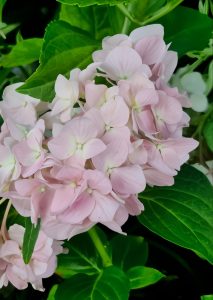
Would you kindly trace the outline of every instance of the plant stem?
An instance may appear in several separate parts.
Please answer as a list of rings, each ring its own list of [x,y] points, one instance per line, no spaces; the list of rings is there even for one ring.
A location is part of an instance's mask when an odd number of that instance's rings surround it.
[[[121,4],[117,5],[118,9],[132,22],[140,26],[143,26],[147,24],[155,21],[163,16],[167,14],[171,11],[181,3],[184,1],[182,0],[175,0],[170,2],[169,2],[155,13],[154,15],[149,17],[145,20],[144,21],[140,21],[134,18],[125,6],[126,5]]]
[[[213,110],[213,105],[209,105],[209,107],[206,113],[203,115],[201,121],[200,119],[200,124],[198,126],[196,130],[193,134],[192,137],[196,137],[197,135],[201,134],[206,121],[211,114],[212,114]]]
[[[121,5],[119,9],[120,9],[121,11],[125,16],[124,22],[121,33],[126,34],[128,34],[129,28],[131,25],[131,20],[128,18],[131,18],[131,12],[133,9],[133,2],[130,2],[126,8],[124,5]],[[123,11],[122,11],[123,8],[125,10]],[[127,12],[128,16],[126,14]]]
[[[11,200],[9,200],[9,201],[6,208],[3,218],[1,226],[1,233],[4,240],[5,242],[8,238],[8,235],[6,225],[6,223],[9,211],[12,204]]]
[[[186,71],[181,74],[182,78],[185,74],[193,72],[196,68],[206,60],[208,60],[206,59],[210,56],[206,55],[207,56],[201,55],[198,59],[187,68]]]
[[[94,226],[93,228],[88,231],[88,233],[96,248],[99,254],[102,259],[103,265],[106,267],[112,265],[112,263],[111,259],[106,250],[100,239],[98,234]]]
[[[128,32],[129,26],[131,25],[131,21],[126,17],[125,17],[123,26],[121,32],[123,34],[127,34]]]
[[[118,9],[123,13],[126,18],[127,18],[132,22],[138,25],[141,25],[141,22],[132,17],[132,16],[129,12],[127,8],[122,4],[118,4],[120,5],[117,5]]]
[[[148,18],[143,23],[142,21],[142,25],[145,25],[149,23],[153,22],[167,14],[175,8],[185,0],[181,0],[177,1],[175,0],[173,1],[168,2],[165,6],[160,9],[152,16]]]
[[[4,203],[7,199],[8,198],[2,198],[0,201],[0,205]]]

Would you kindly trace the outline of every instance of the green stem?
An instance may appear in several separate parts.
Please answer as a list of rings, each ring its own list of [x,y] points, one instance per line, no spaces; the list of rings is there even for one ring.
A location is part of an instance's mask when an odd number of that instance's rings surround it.
[[[132,22],[140,26],[143,26],[147,24],[155,21],[163,16],[167,14],[171,11],[181,3],[184,1],[182,0],[174,0],[176,1],[169,2],[163,7],[157,11],[154,15],[149,17],[145,20],[144,21],[140,21],[134,18],[125,6],[122,4],[117,5],[118,9]]]
[[[123,23],[122,31],[120,31],[124,34],[128,34],[129,28],[131,26],[131,22],[129,18],[130,17],[131,17],[131,12],[133,9],[133,2],[130,2],[127,7],[127,8],[124,6],[123,6],[126,12],[128,12],[128,15],[129,17],[125,16],[124,25]],[[126,14],[123,11],[124,15]]]
[[[202,134],[204,126],[209,116],[212,114],[213,110],[213,105],[209,105],[208,111],[203,115],[199,124],[196,130],[192,136],[193,137],[194,137],[198,136],[199,144],[198,155],[199,153],[199,163],[205,167],[205,168],[209,169],[209,167],[206,163],[206,162],[204,158],[203,145],[203,141],[204,139]]]
[[[149,23],[153,22],[167,14],[175,8],[185,0],[181,0],[177,1],[175,0],[176,1],[171,1],[166,4],[165,6],[160,9],[151,17],[144,21],[142,25],[145,25]]]
[[[127,18],[132,22],[138,25],[141,25],[141,22],[133,18],[129,11],[128,10],[123,4],[119,4],[118,6],[117,4],[118,9],[123,13],[126,18]]]
[[[130,20],[126,17],[125,18],[124,22],[121,32],[123,34],[127,34],[130,26],[131,24]]]
[[[207,55],[205,56],[201,56],[193,63],[187,68],[185,72],[180,75],[182,76],[186,75],[185,74],[193,72],[196,68],[206,60],[209,56]]]
[[[196,137],[196,136],[201,134],[206,121],[211,114],[212,114],[213,110],[213,105],[209,105],[209,107],[207,111],[202,117],[202,119],[201,119],[199,124],[196,130],[192,136],[192,137]]]
[[[99,254],[102,259],[103,265],[106,267],[112,265],[112,263],[111,259],[106,250],[100,239],[98,234],[94,226],[93,228],[88,231],[88,233],[96,248]]]

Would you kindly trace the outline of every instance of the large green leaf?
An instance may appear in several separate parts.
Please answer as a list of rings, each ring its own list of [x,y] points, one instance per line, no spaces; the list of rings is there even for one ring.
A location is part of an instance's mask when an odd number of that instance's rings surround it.
[[[54,21],[49,24],[46,30],[40,61],[40,65],[37,70],[18,90],[19,92],[47,101],[51,101],[54,96],[54,83],[58,74],[68,74],[71,69],[76,67],[83,68],[91,61],[91,54],[97,47],[97,42],[85,35],[84,33],[77,31],[69,24],[63,21]]]
[[[64,278],[68,278],[78,273],[82,273],[90,275],[99,273],[103,267],[101,259],[94,244],[91,239],[87,232],[82,234],[74,237],[64,245],[69,250],[69,254],[62,254],[58,256],[58,266],[56,272],[59,275]],[[99,237],[103,245],[107,248],[107,242],[106,238],[104,234],[101,230],[98,230]]]
[[[192,250],[213,264],[213,192],[212,187],[205,175],[191,166],[187,165],[184,165],[179,173],[175,178],[175,184],[170,187],[159,187],[149,188],[139,195],[145,207],[145,211],[139,217],[140,222],[154,232],[164,238],[178,245]]]
[[[116,5],[122,3],[126,3],[131,0],[58,0],[56,1],[60,2],[64,4],[71,5],[77,5],[81,7],[83,7],[97,4],[98,5]]]
[[[146,241],[145,241],[143,237],[135,236],[129,236],[117,235],[116,237],[111,240],[110,244],[112,248],[112,260],[114,265],[121,267],[125,271],[132,267],[140,265],[144,265],[146,263],[148,256],[148,245]]]
[[[136,289],[143,288],[147,286],[151,285],[157,282],[164,277],[166,276],[162,274],[162,273],[155,269],[147,267],[139,266],[135,267],[134,267],[128,270],[127,275],[129,277],[130,283],[130,288],[132,289]]]
[[[25,264],[27,264],[29,263],[32,256],[35,245],[39,234],[40,228],[40,219],[38,222],[36,226],[31,222],[30,218],[26,218],[25,229],[25,233],[24,235],[22,253]]]
[[[56,300],[63,300],[67,299],[72,300],[104,300],[108,299],[113,300],[127,300],[129,292],[129,281],[127,277],[123,271],[116,267],[111,266],[101,271],[98,275],[93,275],[77,274],[70,278],[66,280],[61,284],[59,286],[56,292],[55,297]]]
[[[95,5],[86,7],[80,7],[76,5],[70,6],[72,5],[67,5],[61,4],[60,16],[59,14],[60,19],[65,21],[69,23],[73,26],[81,29],[89,33],[90,36],[97,40],[101,39],[106,36],[113,34],[112,30],[110,27],[108,11],[108,6],[99,6]]]
[[[112,31],[113,32],[112,35],[114,34],[118,34],[122,32],[122,29],[124,25],[125,20],[130,24],[131,22],[125,18],[125,16],[117,6],[109,6],[108,9],[109,20]]]
[[[206,15],[200,13],[196,10],[187,7],[179,6],[170,13],[158,20],[165,28],[165,39],[168,43],[172,42],[172,43],[170,48],[178,52],[179,56],[183,55],[187,52],[193,50],[201,50],[205,48],[208,44],[211,34],[213,24],[211,19]]]
[[[39,38],[34,38],[30,39],[27,39],[20,42],[14,46],[13,47],[10,53],[7,54],[2,56],[0,60],[0,66],[7,68],[26,65],[38,60],[39,58],[43,40]]]

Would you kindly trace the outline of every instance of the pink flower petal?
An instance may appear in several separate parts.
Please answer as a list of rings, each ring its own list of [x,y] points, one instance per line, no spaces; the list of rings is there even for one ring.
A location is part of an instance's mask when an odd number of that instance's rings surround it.
[[[113,169],[110,179],[111,179],[113,190],[121,194],[133,194],[141,192],[145,189],[146,183],[144,175],[142,171],[142,168],[137,165],[131,165],[133,166],[122,167]]]
[[[143,63],[147,64],[148,65],[152,65],[160,62],[165,54],[166,52],[166,45],[162,37],[158,36],[151,36],[147,37],[146,37],[138,41],[135,46],[135,50],[139,53],[142,59]]]
[[[83,147],[83,156],[85,159],[89,159],[92,158],[101,153],[106,149],[106,145],[99,139],[92,139],[86,143]]]
[[[128,154],[128,143],[124,140],[116,140],[107,145],[107,147],[105,151],[104,151],[100,154],[92,159],[94,165],[98,170],[107,171],[108,168],[112,168],[117,167],[124,163],[126,161]]]
[[[124,46],[123,47],[119,46],[110,51],[101,67],[101,69],[107,73],[112,80],[128,79],[129,78],[135,74],[139,70],[142,65],[142,61],[139,55],[131,48]]]
[[[164,29],[162,25],[158,24],[151,24],[153,25],[149,25],[138,28],[132,31],[129,36],[130,38],[134,43],[141,39],[152,36],[158,36],[163,38],[164,33]]]

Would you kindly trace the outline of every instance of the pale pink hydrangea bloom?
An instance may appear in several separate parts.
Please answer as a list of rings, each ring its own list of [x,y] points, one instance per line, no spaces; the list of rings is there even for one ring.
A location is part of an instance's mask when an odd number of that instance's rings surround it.
[[[46,234],[51,245],[55,244],[51,239],[60,240],[69,239],[75,235],[88,230],[96,224],[100,223],[117,232],[122,233],[122,226],[127,220],[129,215],[139,215],[144,209],[137,196],[148,185],[168,186],[174,184],[174,177],[189,157],[189,152],[195,149],[198,144],[194,139],[182,137],[183,128],[189,125],[189,117],[182,109],[190,106],[186,95],[180,94],[178,90],[169,86],[168,82],[177,64],[177,54],[169,50],[163,39],[164,31],[162,25],[154,24],[133,30],[129,36],[122,34],[104,38],[101,49],[93,53],[93,62],[83,70],[77,69],[71,70],[69,80],[60,74],[55,81],[55,99],[48,106],[41,101],[25,95],[20,94],[15,91],[22,83],[9,86],[5,90],[0,108],[4,121],[0,135],[0,196],[10,198],[14,207],[23,216],[30,217],[34,225],[41,219],[42,235]],[[1,285],[6,284],[8,279],[5,270],[13,267],[13,262],[7,255],[1,254],[0,267]],[[19,288],[27,287],[26,273],[33,284],[37,284],[37,274],[33,267],[28,271],[23,265],[23,274]],[[12,237],[4,244],[13,243],[12,256],[17,254],[20,262],[20,249]],[[100,76],[104,84],[97,84],[95,79]],[[22,276],[18,267],[16,276]]]
[[[61,242],[54,241],[49,237],[47,237],[41,230],[36,242],[33,254],[28,264],[24,263],[22,255],[22,249],[24,233],[24,229],[22,226],[15,224],[10,227],[8,231],[9,239],[4,242],[0,241],[0,288],[3,286],[7,286],[9,282],[17,288],[19,289],[23,289],[27,288],[29,282],[31,283],[34,289],[42,291],[44,290],[42,283],[42,278],[46,278],[51,276],[54,272],[57,266],[57,261],[56,256],[64,250],[61,246]]]
[[[38,105],[40,101],[27,95],[24,95],[17,92],[16,89],[22,85],[24,83],[15,83],[5,88],[4,92],[3,93],[3,100],[5,101],[0,102],[0,111],[4,119],[8,118],[7,117],[11,119],[15,122],[19,124],[26,125],[34,125],[37,119],[36,108]]]

